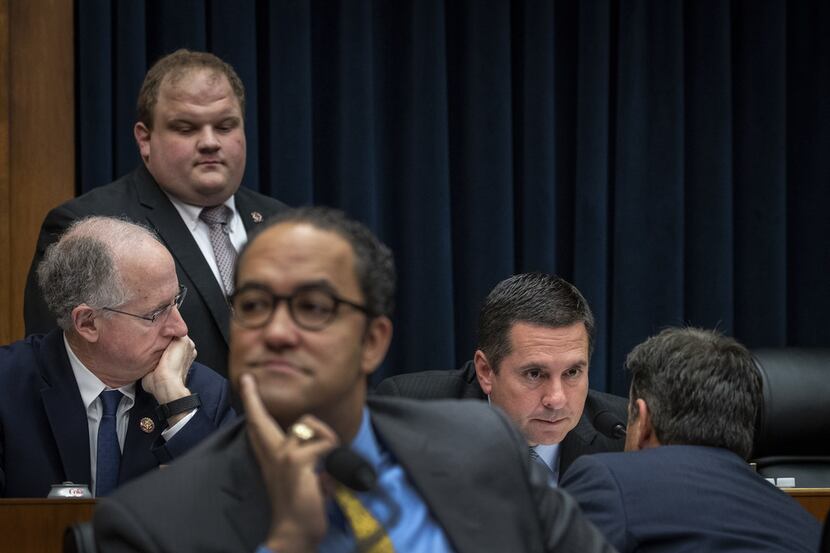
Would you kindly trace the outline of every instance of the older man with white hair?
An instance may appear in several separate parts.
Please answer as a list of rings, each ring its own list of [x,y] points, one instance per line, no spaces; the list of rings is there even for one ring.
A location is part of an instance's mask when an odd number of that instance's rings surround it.
[[[227,380],[195,362],[196,350],[179,310],[188,290],[178,283],[173,258],[152,232],[139,225],[108,217],[92,217],[75,222],[46,253],[37,274],[47,302],[61,328],[44,335],[34,335],[0,349],[0,497],[45,497],[53,485],[67,481],[87,485],[96,496],[106,495],[120,484],[175,458],[234,416]]]

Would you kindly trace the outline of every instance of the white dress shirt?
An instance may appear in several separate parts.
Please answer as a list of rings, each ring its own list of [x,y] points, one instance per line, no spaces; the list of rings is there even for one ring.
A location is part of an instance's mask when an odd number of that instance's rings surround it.
[[[220,288],[224,289],[209,234],[209,226],[199,216],[203,208],[184,203],[168,194],[168,197],[192,235],[209,266]],[[224,204],[232,210],[232,215],[227,225],[231,242],[238,253],[247,240],[247,234],[242,220],[235,207],[235,199],[232,195]]]
[[[64,345],[77,383],[87,416],[89,439],[90,457],[91,491],[95,496],[95,482],[97,466],[97,444],[98,430],[103,410],[102,402],[99,396],[102,391],[109,389],[103,382],[84,366],[72,350],[64,334]],[[124,396],[119,404],[116,415],[116,429],[119,445],[122,452],[129,422],[129,412],[135,402],[135,382],[125,386],[117,388]],[[193,410],[175,425],[162,431],[162,437],[168,442],[195,414],[196,410]]]

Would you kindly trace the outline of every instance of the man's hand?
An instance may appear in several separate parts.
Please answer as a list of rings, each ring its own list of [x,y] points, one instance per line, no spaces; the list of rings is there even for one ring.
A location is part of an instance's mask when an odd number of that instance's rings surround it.
[[[338,444],[338,439],[335,433],[325,424],[311,415],[304,415],[294,424],[302,424],[312,431],[313,437],[302,439],[289,431],[284,431],[269,414],[259,396],[254,378],[248,374],[240,378],[240,391],[247,418],[247,431],[265,482],[271,502],[272,512],[271,524],[266,544],[271,550],[283,553],[307,552],[316,551],[317,544],[323,539],[327,528],[324,500],[319,477],[315,470],[321,458]]]
[[[155,369],[142,378],[142,387],[154,397],[159,404],[164,404],[187,396],[191,394],[185,384],[187,373],[197,354],[194,343],[188,336],[174,338],[163,353]],[[167,420],[170,427],[174,425],[188,413],[181,413]]]

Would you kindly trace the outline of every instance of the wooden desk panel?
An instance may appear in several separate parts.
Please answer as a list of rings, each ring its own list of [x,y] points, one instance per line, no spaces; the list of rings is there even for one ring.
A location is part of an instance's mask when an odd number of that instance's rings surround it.
[[[59,553],[62,549],[64,531],[66,527],[76,522],[91,520],[95,503],[95,499],[0,499],[0,551],[20,553]]]
[[[830,509],[830,488],[782,488],[782,490],[798,501],[802,506],[822,523],[824,522]]]

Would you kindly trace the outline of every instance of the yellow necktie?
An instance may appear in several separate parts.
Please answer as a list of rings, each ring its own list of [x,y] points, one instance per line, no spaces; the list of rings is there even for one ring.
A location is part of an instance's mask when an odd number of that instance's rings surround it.
[[[351,527],[359,550],[366,553],[395,553],[390,539],[386,532],[375,517],[366,509],[352,491],[342,485],[338,485],[334,497]]]

